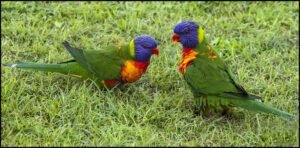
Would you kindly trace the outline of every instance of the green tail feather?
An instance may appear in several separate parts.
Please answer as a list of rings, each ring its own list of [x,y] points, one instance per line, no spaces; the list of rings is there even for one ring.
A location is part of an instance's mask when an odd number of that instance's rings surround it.
[[[28,63],[20,63],[18,64],[2,64],[5,66],[10,67],[14,68],[13,67],[26,69],[42,71],[55,72],[64,73],[62,74],[67,74],[68,72],[65,68],[64,70],[64,65],[60,64],[44,64]]]
[[[100,87],[104,87],[102,80],[103,79],[99,79],[95,78],[93,74],[87,71],[83,68],[74,60],[70,60],[70,61],[63,62],[58,64],[46,64],[28,63],[9,64],[3,64],[3,66],[10,67],[20,68],[22,69],[33,70],[49,72],[56,72],[61,73],[67,75],[73,76],[78,78],[87,79],[89,78],[95,81]]]
[[[234,104],[243,108],[254,111],[258,111],[266,113],[269,113],[280,116],[281,117],[289,119],[294,119],[295,117],[295,116],[291,114],[277,109],[271,106],[260,102],[255,100],[247,100],[244,102],[238,101],[234,101],[235,103]]]
[[[76,62],[72,62],[73,61],[64,63],[56,64],[46,64],[28,63],[9,64],[3,64],[4,66],[11,67],[21,68],[24,69],[41,71],[52,72],[56,72],[64,74],[82,78],[87,78],[91,76],[91,74],[83,68]]]
[[[276,115],[277,115],[286,119],[295,119],[295,116],[291,114],[277,109],[271,106],[258,101],[254,99],[248,99],[236,97],[225,97],[209,96],[207,100],[208,101],[207,103],[213,106],[227,105],[232,104],[232,105],[253,111],[259,112],[270,113]]]

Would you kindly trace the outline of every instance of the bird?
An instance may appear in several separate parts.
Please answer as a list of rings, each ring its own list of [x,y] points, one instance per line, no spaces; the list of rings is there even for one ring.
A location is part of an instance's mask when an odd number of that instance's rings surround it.
[[[150,63],[150,59],[153,54],[159,56],[158,42],[152,37],[148,35],[140,35],[131,40],[129,44],[121,45],[113,45],[104,47],[100,47],[100,49],[83,49],[72,47],[68,41],[64,41],[63,45],[74,59],[55,64],[35,63],[30,63],[2,64],[7,67],[12,67],[24,69],[41,71],[52,72],[56,72],[67,75],[83,79],[90,79],[94,81],[98,86],[102,87],[111,88],[127,83],[131,83],[136,81],[140,79],[142,75],[146,72],[147,68]]]
[[[286,119],[294,119],[295,116],[289,113],[277,109],[269,105],[264,103],[262,97],[247,92],[244,87],[240,84],[227,65],[207,41],[204,29],[194,21],[184,21],[175,25],[173,29],[174,34],[171,39],[175,42],[179,42],[182,46],[182,54],[179,65],[179,70],[190,89],[194,97],[195,103],[195,113],[197,114],[201,113],[206,116],[211,110],[215,111],[219,111],[225,116],[232,107],[239,107],[253,111],[259,112],[270,113],[274,114]]]

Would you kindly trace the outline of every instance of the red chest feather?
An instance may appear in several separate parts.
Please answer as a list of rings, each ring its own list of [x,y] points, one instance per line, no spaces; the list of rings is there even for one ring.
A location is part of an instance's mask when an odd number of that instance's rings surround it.
[[[122,67],[121,73],[121,77],[122,81],[129,83],[133,82],[137,80],[144,74],[147,69],[148,66],[150,62],[138,62],[131,60],[127,60],[124,67]]]
[[[199,53],[190,48],[184,48],[182,53],[182,57],[179,65],[179,71],[184,75],[186,71],[186,69],[192,62],[192,60],[196,58],[198,54]]]

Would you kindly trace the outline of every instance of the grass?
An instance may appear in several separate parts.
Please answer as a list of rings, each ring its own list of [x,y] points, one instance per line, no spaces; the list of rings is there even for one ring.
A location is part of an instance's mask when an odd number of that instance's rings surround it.
[[[239,108],[233,110],[230,117],[215,115],[210,117],[194,116],[193,111],[193,96],[179,73],[178,68],[179,59],[181,54],[180,45],[171,43],[172,28],[178,23],[185,20],[193,20],[199,23],[206,31],[208,40],[221,55],[230,67],[232,71],[236,73],[242,85],[250,92],[264,97],[266,103],[271,104],[277,108],[298,115],[299,100],[299,23],[299,2],[2,2],[1,17],[1,63],[31,62],[48,63],[56,63],[71,59],[71,57],[61,43],[66,39],[75,46],[85,48],[101,48],[101,46],[110,44],[127,43],[137,35],[148,34],[152,36],[159,42],[160,56],[152,58],[152,62],[146,74],[138,81],[123,88],[103,91],[98,89],[91,81],[84,81],[55,73],[35,72],[1,67],[1,146],[183,146],[299,146],[299,121],[290,122],[271,115],[250,112]]]

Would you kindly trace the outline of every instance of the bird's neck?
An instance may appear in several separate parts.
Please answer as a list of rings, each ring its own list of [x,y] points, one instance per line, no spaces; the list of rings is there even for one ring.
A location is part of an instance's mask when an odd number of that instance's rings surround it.
[[[212,52],[212,47],[208,44],[207,43],[204,38],[204,40],[195,48],[193,48],[183,47],[181,60],[180,61],[179,67],[179,71],[184,75],[186,71],[187,67],[189,67],[193,62],[193,60],[199,56],[204,57],[211,59],[215,59],[217,56],[216,54]]]
[[[209,50],[209,45],[206,41],[205,39],[200,42],[202,43],[198,43],[196,47],[194,48],[187,47],[183,46],[182,54],[183,53],[185,53],[191,50],[199,52],[204,52]]]
[[[205,31],[201,28],[203,27],[199,27],[198,31],[197,29],[198,39],[198,43],[195,49],[194,50],[198,52],[204,52],[208,50],[208,44],[206,40]]]
[[[126,45],[122,45],[120,44],[116,46],[117,48],[117,52],[116,50],[117,56],[118,56],[124,59],[128,59],[133,60],[135,56],[135,54],[133,50],[132,52],[132,47],[129,46],[132,46],[128,44]]]

